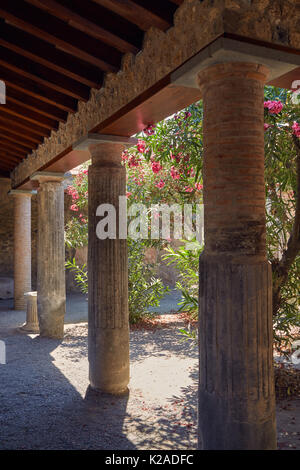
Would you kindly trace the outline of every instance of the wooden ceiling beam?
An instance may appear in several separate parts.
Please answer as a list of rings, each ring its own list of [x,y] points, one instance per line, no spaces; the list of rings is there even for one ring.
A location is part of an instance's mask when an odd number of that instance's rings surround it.
[[[45,129],[38,125],[33,124],[23,120],[23,119],[16,116],[13,116],[8,114],[4,114],[2,111],[2,107],[0,107],[0,123],[4,123],[4,125],[11,125],[11,129],[20,129],[20,128],[29,133],[32,135],[36,135],[38,139],[40,139],[46,136],[50,136],[50,132],[52,132],[48,129]]]
[[[14,141],[10,141],[12,140],[6,138],[6,136],[2,133],[0,131],[0,139],[2,143],[8,146],[13,149],[16,149],[17,151],[24,152],[27,154],[29,150],[31,149],[27,147],[18,142]]]
[[[4,162],[10,165],[13,164],[13,165],[17,165],[21,160],[20,158],[13,156],[12,156],[5,151],[5,153],[2,149],[1,144],[0,145],[0,162],[2,163]]]
[[[50,118],[60,121],[66,122],[68,114],[67,112],[47,103],[45,103],[31,96],[25,95],[9,86],[6,86],[6,101],[15,103]]]
[[[25,158],[25,157],[27,154],[28,153],[17,150],[12,146],[9,145],[4,142],[3,143],[0,137],[0,148],[6,152],[8,153],[8,155],[15,157],[20,157],[21,159]]]
[[[10,177],[10,173],[17,165],[18,164],[12,163],[7,163],[2,161],[0,155],[0,171],[1,175],[2,175],[9,175],[5,177],[9,177]],[[2,176],[4,177],[6,176]]]
[[[25,140],[6,131],[1,130],[1,127],[0,130],[0,134],[1,138],[3,137],[8,141],[22,145],[23,148],[26,149],[27,152],[29,152],[38,145]]]
[[[1,46],[0,47],[0,65],[18,74],[28,78],[33,81],[79,100],[88,101],[90,89],[87,86],[67,77],[40,64],[34,62]]]
[[[84,33],[113,47],[124,53],[130,52],[137,53],[142,46],[143,33],[139,28],[113,13],[108,10],[96,5],[90,1],[64,0],[63,4],[55,0],[26,0],[36,7],[40,8]]]
[[[95,88],[99,88],[103,82],[103,73],[96,67],[84,62],[77,58],[58,49],[53,45],[27,33],[7,23],[3,20],[0,20],[0,45],[5,47],[35,62],[43,65],[65,75],[67,77],[74,79],[87,86]]]
[[[142,0],[138,1],[128,0],[92,0],[97,4],[106,8],[121,16],[137,26],[144,31],[146,31],[152,26],[165,31],[173,24],[173,15],[176,9],[175,5],[167,1],[169,8],[169,12],[166,12],[165,8],[161,13],[163,3],[162,0],[157,1],[155,0]]]
[[[1,170],[0,168],[0,177],[3,178],[8,178],[9,180],[10,176],[10,170],[3,170],[5,169]]]
[[[52,130],[58,128],[58,122],[52,119],[48,118],[14,103],[8,102],[7,101],[6,105],[1,107],[2,115],[7,114],[19,117],[26,121],[31,123],[36,124],[43,128]]]
[[[68,25],[64,22],[21,0],[14,0],[14,3],[9,0],[1,0],[0,7],[0,16],[10,23],[27,32],[54,45],[58,48],[95,66],[106,72],[113,72],[119,70],[123,54],[112,47],[100,42],[76,29]]]
[[[23,142],[27,143],[33,148],[43,141],[43,138],[33,134],[21,128],[15,124],[11,123],[6,123],[0,120],[0,132],[4,130],[5,135],[16,140],[20,140]]]
[[[20,91],[26,95],[29,95],[42,101],[56,106],[59,108],[68,112],[75,112],[77,109],[77,101],[76,99],[56,91],[48,88],[43,85],[38,84],[32,80],[29,79],[0,66],[0,75],[1,79],[5,81],[6,85],[9,85],[13,88]]]

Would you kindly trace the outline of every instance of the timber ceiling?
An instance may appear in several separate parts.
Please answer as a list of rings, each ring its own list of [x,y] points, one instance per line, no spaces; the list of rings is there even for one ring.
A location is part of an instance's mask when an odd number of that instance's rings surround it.
[[[122,57],[127,52],[136,53],[141,49],[144,34],[152,25],[164,31],[172,26],[174,12],[184,0],[0,0],[0,79],[6,83],[6,105],[0,105],[0,176],[8,176],[10,171],[48,136],[53,129],[57,129],[60,121],[66,121],[68,114],[76,112],[79,101],[88,101],[91,88],[101,88],[105,72],[119,71]]]

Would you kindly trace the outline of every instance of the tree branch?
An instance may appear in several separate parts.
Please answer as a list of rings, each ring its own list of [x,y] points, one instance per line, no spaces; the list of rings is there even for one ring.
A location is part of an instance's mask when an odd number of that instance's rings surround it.
[[[276,315],[280,306],[281,300],[281,290],[287,281],[289,273],[289,270],[300,250],[300,140],[296,135],[292,135],[293,141],[296,151],[296,172],[297,178],[296,199],[295,216],[292,230],[288,241],[286,250],[284,250],[281,260],[275,260],[272,262],[273,280],[273,314]]]

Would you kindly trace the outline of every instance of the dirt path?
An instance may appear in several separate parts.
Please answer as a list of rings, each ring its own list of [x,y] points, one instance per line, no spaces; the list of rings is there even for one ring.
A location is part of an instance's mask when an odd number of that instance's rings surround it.
[[[0,381],[2,385],[0,393],[0,449],[173,449],[196,449],[197,370],[198,366],[197,349],[186,342],[181,342],[178,333],[179,324],[174,322],[154,330],[136,330],[131,332],[131,380],[129,398],[102,398],[96,403],[84,399],[88,383],[87,338],[87,324],[67,325],[65,339],[61,342],[40,338],[34,335],[25,335],[14,330],[0,330],[0,338],[6,341],[7,365],[0,365]],[[279,447],[286,449],[300,448],[300,401],[295,400],[278,406]],[[171,321],[172,316],[165,316]]]

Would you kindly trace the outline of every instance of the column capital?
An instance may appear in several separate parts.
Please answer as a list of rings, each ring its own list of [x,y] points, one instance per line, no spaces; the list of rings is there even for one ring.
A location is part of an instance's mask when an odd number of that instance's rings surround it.
[[[72,146],[74,150],[88,150],[90,146],[99,145],[111,144],[122,145],[125,147],[132,147],[138,143],[138,139],[130,137],[110,135],[90,133],[85,136],[81,138]]]
[[[37,191],[35,190],[9,190],[7,194],[10,196],[25,196],[30,197],[37,194]]]
[[[48,182],[55,182],[60,183],[66,178],[64,173],[54,172],[36,172],[31,175],[30,179],[34,181],[38,181],[40,184]]]
[[[269,69],[264,65],[254,63],[250,62],[236,62],[227,62],[210,65],[206,68],[200,71],[197,76],[198,85],[200,89],[207,84],[209,85],[212,81],[221,80],[227,79],[233,77],[243,79],[250,79],[259,81],[265,84],[268,78],[269,74]]]
[[[91,156],[93,165],[104,167],[121,167],[121,157],[122,153],[126,148],[131,147],[137,144],[138,139],[121,136],[98,134],[88,134],[88,135],[79,140],[73,147],[74,150],[88,150]]]

